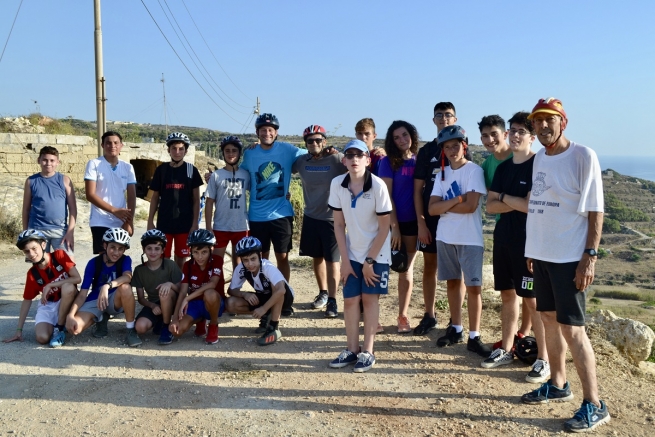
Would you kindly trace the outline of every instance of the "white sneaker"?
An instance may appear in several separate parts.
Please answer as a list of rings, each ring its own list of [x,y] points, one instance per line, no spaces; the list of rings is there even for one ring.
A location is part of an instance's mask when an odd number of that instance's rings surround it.
[[[493,368],[504,365],[510,364],[513,362],[514,356],[512,352],[506,352],[503,348],[498,348],[493,350],[491,354],[488,358],[481,362],[481,367],[486,368]]]
[[[532,369],[526,377],[526,381],[532,383],[544,383],[549,379],[551,374],[550,370],[550,366],[548,362],[542,359],[537,359],[533,365]]]

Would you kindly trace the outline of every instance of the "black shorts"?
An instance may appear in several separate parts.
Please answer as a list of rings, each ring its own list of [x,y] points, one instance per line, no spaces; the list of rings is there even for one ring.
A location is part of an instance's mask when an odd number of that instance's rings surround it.
[[[90,227],[92,233],[93,247],[93,254],[98,254],[105,251],[103,243],[103,237],[106,231],[111,228],[104,227],[100,227],[94,226],[96,227]]]
[[[262,293],[254,292],[259,301],[258,305],[254,306],[249,304],[249,310],[253,311],[258,308],[265,304],[271,297],[273,293]],[[287,285],[285,294],[282,309],[289,308],[293,305],[294,299],[293,293]]]
[[[526,259],[524,256],[524,247],[515,245],[514,246],[501,243],[494,241],[493,250],[493,261],[494,289],[500,291],[514,289],[519,297],[535,298],[536,294],[533,285],[533,278],[527,267]]]
[[[154,329],[160,328],[163,323],[163,315],[155,315],[150,307],[143,307],[139,313],[136,318],[137,319],[144,317],[151,321]]]
[[[315,258],[323,258],[328,262],[339,262],[340,256],[335,234],[334,229],[334,222],[325,220],[319,220],[304,215],[300,240],[299,255]]]
[[[249,222],[250,228],[250,235],[259,239],[262,244],[262,252],[270,252],[271,240],[273,247],[275,253],[287,253],[291,251],[292,247],[293,221],[294,217],[284,217],[279,219],[263,222]]]
[[[413,220],[415,221],[405,222],[398,222],[398,227],[400,232],[402,236],[417,236],[418,234],[418,224],[417,220]]]
[[[558,323],[573,326],[585,326],[586,292],[581,292],[576,288],[574,280],[578,262],[560,263],[555,263],[538,260],[533,260],[534,285],[537,302],[537,311],[555,311]]]
[[[431,216],[426,213],[425,217],[426,225],[431,233],[432,239],[431,244],[425,245],[417,241],[417,250],[426,253],[437,253],[436,236],[438,222],[439,220],[439,216]]]

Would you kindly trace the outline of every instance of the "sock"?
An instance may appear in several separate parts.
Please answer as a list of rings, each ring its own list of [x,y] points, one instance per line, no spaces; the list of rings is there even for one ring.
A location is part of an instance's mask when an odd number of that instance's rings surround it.
[[[452,327],[455,329],[456,333],[461,333],[463,330],[463,325],[454,325],[453,323]]]
[[[166,331],[170,332],[169,329],[169,324],[165,323],[163,323],[162,326],[162,332],[166,332]]]
[[[477,331],[469,331],[469,337],[470,339],[474,339],[480,335],[481,334]]]
[[[328,292],[327,290],[326,290],[319,290],[319,294],[326,294],[327,296]]]
[[[126,321],[126,328],[129,329],[133,329],[135,326],[135,321],[129,322]]]
[[[279,321],[270,321],[269,326],[276,330],[278,329]]]

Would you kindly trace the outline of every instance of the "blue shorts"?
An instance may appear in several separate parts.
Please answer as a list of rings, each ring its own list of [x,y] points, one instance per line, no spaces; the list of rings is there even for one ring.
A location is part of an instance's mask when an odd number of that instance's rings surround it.
[[[201,298],[200,300],[189,301],[186,314],[190,316],[195,320],[201,319],[205,319],[209,320],[211,317],[205,306],[204,302]],[[221,317],[225,309],[225,300],[221,296],[218,317]]]
[[[367,285],[363,276],[363,264],[350,260],[352,268],[357,276],[357,278],[351,275],[347,279],[346,283],[343,287],[343,294],[344,298],[350,298],[359,296],[363,293],[380,295],[384,294],[388,294],[389,264],[374,263],[373,266],[374,272],[380,276],[379,281],[372,287]]]

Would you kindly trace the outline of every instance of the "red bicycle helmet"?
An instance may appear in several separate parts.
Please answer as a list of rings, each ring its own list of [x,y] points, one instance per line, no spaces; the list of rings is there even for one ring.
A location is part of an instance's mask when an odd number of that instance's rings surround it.
[[[558,99],[551,97],[545,99],[540,99],[533,109],[531,113],[528,117],[529,120],[532,120],[534,116],[538,113],[546,113],[550,114],[559,115],[565,120],[567,120],[567,116],[564,110],[562,102]]]
[[[327,135],[325,128],[319,125],[310,125],[310,126],[306,128],[303,132],[303,139],[305,139],[309,136],[315,134],[321,134],[326,139]]]

